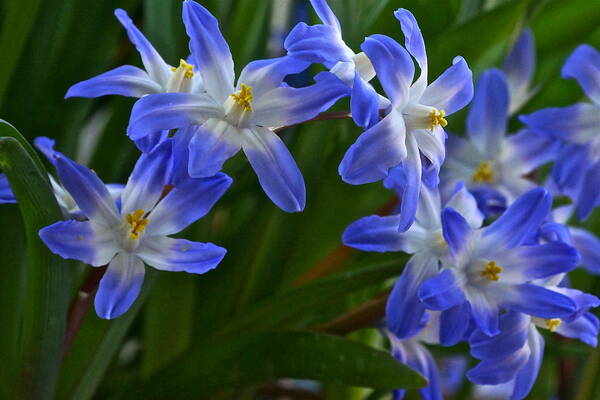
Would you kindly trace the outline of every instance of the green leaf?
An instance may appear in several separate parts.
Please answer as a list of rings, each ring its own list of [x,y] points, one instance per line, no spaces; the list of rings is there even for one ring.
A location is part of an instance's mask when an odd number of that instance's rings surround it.
[[[63,399],[84,400],[92,398],[108,368],[120,349],[124,339],[135,318],[138,314],[156,279],[157,272],[147,267],[144,283],[140,294],[131,308],[123,315],[117,319],[108,321],[99,319],[93,310],[90,310],[84,319],[71,349],[63,365],[57,398]]]
[[[24,140],[15,128],[1,120],[0,125],[0,168],[6,173],[16,197],[25,223],[27,245],[25,277],[13,277],[16,286],[24,278],[24,293],[15,297],[15,307],[22,310],[22,318],[20,322],[20,339],[17,352],[14,372],[10,373],[11,377],[10,384],[14,395],[9,398],[30,399],[41,399],[52,398],[55,389],[64,335],[66,316],[69,302],[70,274],[65,260],[52,254],[42,242],[38,235],[39,229],[63,219],[47,179],[46,171],[38,168],[27,150],[21,144]],[[2,277],[10,281],[12,277]]]
[[[319,311],[322,306],[338,299],[353,291],[384,281],[388,278],[399,274],[402,270],[405,258],[403,258],[372,266],[364,267],[355,270],[343,272],[327,277],[306,285],[272,297],[246,310],[237,317],[234,322],[230,323],[221,334],[236,334],[240,332],[247,332],[273,329],[300,318],[311,311]]]
[[[128,391],[127,398],[160,399],[205,396],[220,390],[230,389],[239,385],[261,382],[285,377],[303,379],[311,379],[347,385],[390,390],[400,388],[416,388],[426,386],[426,381],[421,375],[395,360],[386,352],[374,349],[366,345],[330,335],[304,332],[272,332],[260,334],[237,336],[234,340],[221,342],[207,343],[203,350],[178,361],[160,372],[143,387],[135,391]]]

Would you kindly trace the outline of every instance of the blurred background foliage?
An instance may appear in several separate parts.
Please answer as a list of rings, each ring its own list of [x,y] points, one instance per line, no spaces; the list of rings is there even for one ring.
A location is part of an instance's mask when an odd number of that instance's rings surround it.
[[[53,203],[33,196],[31,189],[45,180],[27,152],[16,156],[14,139],[0,139],[0,167],[6,172],[24,176],[21,211],[15,206],[0,207],[0,364],[0,396],[7,398],[112,399],[280,398],[317,399],[384,399],[395,386],[417,387],[421,378],[394,362],[387,354],[387,345],[376,330],[390,285],[403,268],[404,256],[357,253],[341,245],[343,228],[361,216],[388,211],[394,205],[394,196],[379,185],[353,186],[342,183],[336,170],[345,150],[361,132],[349,121],[310,122],[281,132],[305,176],[308,202],[304,213],[284,214],[266,198],[251,170],[241,156],[228,161],[224,170],[234,178],[234,185],[209,215],[182,234],[191,240],[210,241],[227,248],[228,255],[217,269],[203,276],[148,271],[142,294],[132,309],[116,321],[103,321],[91,310],[74,321],[65,304],[86,300],[86,290],[100,277],[87,267],[57,259],[41,248],[33,229],[56,214]],[[59,150],[94,169],[107,182],[124,182],[139,153],[124,133],[134,100],[114,97],[62,100],[70,85],[122,64],[140,65],[140,59],[113,15],[114,8],[125,8],[169,64],[189,55],[181,18],[181,0],[0,0],[0,117],[15,126],[29,140],[42,135],[56,139]],[[600,48],[600,1],[582,0],[328,0],[341,21],[347,43],[357,50],[365,35],[383,32],[401,41],[400,27],[391,12],[401,6],[415,13],[427,43],[431,81],[448,66],[455,55],[464,55],[477,76],[484,69],[498,64],[523,27],[531,26],[536,37],[538,64],[535,81],[540,91],[522,112],[544,107],[567,105],[583,97],[575,82],[562,80],[558,72],[567,55],[582,41]],[[201,0],[217,18],[230,45],[238,72],[250,60],[281,55],[283,37],[300,19],[317,23],[307,0]],[[546,361],[530,398],[547,398],[557,393],[563,398],[600,399],[600,352],[571,341],[548,338]],[[599,280],[577,272],[574,286],[599,295]],[[464,112],[450,118],[450,131],[463,132]],[[439,357],[467,351],[466,347],[432,349]],[[465,382],[455,398],[472,398],[472,388]],[[600,234],[600,218],[596,214],[586,226]],[[60,319],[70,318],[64,347]],[[5,126],[3,136],[19,135]],[[56,276],[43,268],[61,268]],[[300,378],[314,381],[292,381],[279,378]],[[349,109],[343,101],[335,109]]]

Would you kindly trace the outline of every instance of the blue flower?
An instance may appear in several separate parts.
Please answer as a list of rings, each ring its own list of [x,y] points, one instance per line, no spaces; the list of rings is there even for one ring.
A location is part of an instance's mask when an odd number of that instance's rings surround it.
[[[447,160],[442,168],[441,177],[443,192],[447,193],[452,187],[452,182],[464,181],[468,188],[476,197],[482,211],[488,216],[500,213],[520,195],[537,185],[526,177],[537,167],[554,159],[560,143],[555,139],[526,130],[521,130],[515,135],[506,136],[509,116],[510,92],[506,77],[503,72],[497,69],[490,69],[483,73],[478,81],[472,105],[467,118],[467,139],[452,134],[448,139]]]
[[[569,271],[576,267],[579,257],[577,251],[566,243],[554,242],[536,245],[523,245],[536,231],[545,220],[550,210],[552,198],[545,189],[537,188],[522,195],[492,224],[482,229],[473,230],[462,215],[451,208],[446,208],[442,215],[443,234],[455,262],[453,267],[443,269],[436,277],[428,279],[419,287],[418,294],[427,309],[446,310],[460,305],[470,314],[476,326],[488,336],[499,334],[499,314],[502,308],[542,318],[573,318],[577,312],[577,305],[569,296],[546,288],[531,281],[550,277]]]
[[[259,181],[268,196],[282,209],[289,212],[301,211],[305,205],[305,188],[303,178],[293,158],[283,142],[270,128],[295,124],[313,118],[325,107],[329,107],[339,99],[347,94],[347,87],[331,73],[323,72],[315,77],[317,83],[309,87],[295,88],[281,84],[286,75],[306,69],[309,63],[289,57],[255,61],[247,65],[242,71],[235,87],[233,64],[229,48],[219,29],[216,19],[202,6],[190,0],[185,0],[183,8],[183,19],[189,36],[192,57],[204,82],[206,93],[175,93],[150,95],[138,100],[133,109],[127,134],[136,141],[152,132],[191,126],[198,126],[189,143],[189,174],[193,177],[208,177],[218,172],[225,161],[242,149],[258,176]]]
[[[375,215],[362,218],[350,225],[343,234],[344,244],[365,251],[375,251],[379,252],[400,251],[413,255],[407,263],[401,275],[396,282],[387,302],[386,311],[387,328],[397,337],[403,339],[412,337],[426,325],[428,318],[425,307],[419,300],[417,291],[422,282],[437,275],[441,266],[449,267],[452,263],[448,247],[443,237],[441,215],[442,211],[440,196],[437,190],[422,185],[415,223],[405,232],[398,232],[397,228],[400,215],[395,215],[382,217]],[[475,229],[480,227],[483,219],[472,196],[461,184],[446,205],[458,210],[467,218],[470,226]],[[440,333],[442,345],[451,345],[463,339],[465,331],[447,330]],[[457,310],[451,310],[442,312],[442,321],[453,316]],[[468,313],[463,319],[464,325],[468,327],[469,319]]]
[[[106,187],[92,171],[64,157],[57,156],[56,165],[60,181],[72,197],[87,220],[83,221],[73,220],[61,221],[40,230],[39,235],[52,252],[64,258],[75,259],[96,267],[108,264],[95,299],[95,307],[99,317],[108,319],[117,317],[127,311],[138,296],[144,276],[144,263],[160,270],[185,272],[202,274],[216,267],[227,251],[213,244],[192,242],[184,239],[174,239],[167,236],[179,232],[206,214],[231,184],[231,178],[221,173],[210,178],[188,179],[173,188],[165,185],[171,181],[172,141],[165,141],[150,153],[141,155],[123,191],[119,202],[115,202]]]
[[[287,36],[284,45],[289,56],[313,63],[321,63],[327,67],[351,89],[351,114],[355,123],[364,128],[368,128],[379,121],[379,110],[387,108],[389,101],[378,94],[369,82],[375,77],[375,71],[371,62],[364,52],[356,53],[343,41],[340,23],[325,0],[311,0],[312,5],[323,24],[310,26],[304,23],[297,24]]]
[[[417,23],[412,14],[406,10],[400,9],[394,14],[400,21],[405,38],[406,49],[389,37],[382,35],[373,35],[367,38],[361,47],[372,63],[382,86],[391,103],[383,119],[364,132],[348,150],[339,167],[339,172],[345,182],[352,184],[364,184],[385,179],[394,167],[400,168],[405,183],[403,189],[401,215],[399,229],[404,232],[413,222],[417,207],[423,169],[433,170],[436,177],[445,156],[444,142],[445,134],[443,128],[447,123],[445,117],[464,107],[471,99],[473,91],[471,72],[464,59],[456,56],[452,66],[431,84],[427,85],[427,59],[423,39]],[[416,61],[421,71],[417,80],[413,82],[415,68],[411,54]],[[427,161],[422,163],[421,156]]]
[[[535,46],[533,34],[531,30],[527,27],[523,32],[505,59],[502,69],[505,75],[509,90],[510,97],[509,114],[513,114],[524,106],[537,91],[537,88],[531,88],[531,83],[536,64],[535,55]]]
[[[592,47],[584,44],[578,47],[567,60],[562,70],[563,78],[575,78],[592,103],[578,103],[569,107],[544,109],[520,118],[530,130],[543,135],[562,140],[563,144],[557,155],[552,174],[554,182],[560,192],[570,197],[577,206],[577,211],[579,219],[585,219],[596,206],[600,205],[600,193],[597,189],[600,184],[600,135],[598,135],[600,123],[600,81],[596,78],[600,73],[600,53]]]

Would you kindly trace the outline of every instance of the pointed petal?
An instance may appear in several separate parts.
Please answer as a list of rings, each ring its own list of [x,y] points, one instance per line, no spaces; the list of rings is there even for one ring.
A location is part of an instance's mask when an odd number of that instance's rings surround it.
[[[308,62],[326,64],[334,64],[340,61],[349,61],[349,49],[339,36],[338,30],[328,25],[308,25],[301,21],[293,28],[285,39],[284,46],[289,56]]]
[[[368,129],[379,121],[379,98],[377,93],[373,87],[369,83],[362,79],[357,71],[355,74],[351,95],[351,105],[350,105],[353,121],[359,126],[365,129]]]
[[[121,252],[116,255],[110,263],[101,281],[94,301],[96,312],[100,318],[107,319],[115,318],[126,312],[131,306],[138,296],[144,279],[144,265],[141,259],[132,254]]]
[[[520,283],[537,279],[545,278],[550,276],[568,272],[576,267],[579,260],[579,256],[577,250],[568,244],[560,242],[551,242],[542,245],[520,246],[509,250],[496,257],[496,260],[504,269],[501,275],[502,282]]]
[[[438,259],[427,254],[419,253],[409,259],[402,273],[396,282],[386,304],[386,318],[388,329],[401,339],[411,337],[418,333],[425,325],[423,319],[426,310],[423,304],[419,300],[417,293],[420,285],[426,280],[435,276],[439,272]]]
[[[459,182],[455,187],[454,192],[448,201],[446,207],[454,209],[457,212],[464,218],[472,229],[480,228],[483,222],[484,216],[478,208],[476,199],[466,188],[462,182]]]
[[[509,155],[505,165],[518,165],[520,169],[527,173],[544,164],[554,160],[557,156],[561,143],[560,141],[550,136],[537,134],[529,130],[522,130],[516,134],[509,136],[505,142],[506,147],[505,152]]]
[[[148,216],[149,222],[146,229],[146,235],[153,236],[174,234],[180,232],[192,223],[206,215],[232,183],[232,179],[223,173],[219,173],[213,177],[192,179],[191,178],[172,189],[156,206]]]
[[[574,52],[569,57],[565,63],[561,72],[563,78],[575,78],[588,97],[597,104],[600,104],[600,54],[596,49],[591,46],[586,44],[582,44],[576,48]]]
[[[0,174],[0,204],[16,203],[16,199],[12,190],[9,183],[8,179],[5,174]]]
[[[195,65],[200,72],[207,92],[212,96],[217,103],[222,104],[234,91],[234,66],[229,47],[220,31],[218,22],[206,8],[191,0],[185,0],[183,4],[183,19],[187,34],[190,38],[189,46]]]
[[[169,78],[170,68],[164,61],[160,55],[146,38],[139,30],[124,10],[120,9],[115,9],[115,15],[125,29],[130,40],[134,45],[140,54],[142,61],[150,79],[162,86],[165,87]]]
[[[276,88],[265,93],[252,103],[253,111],[253,122],[257,125],[268,127],[274,127],[291,125],[306,121],[316,116],[322,111],[326,110],[341,98],[347,96],[351,90],[345,84],[334,75],[328,72],[321,72],[315,76],[315,84],[302,88],[295,88],[288,86]]]
[[[84,81],[78,83],[70,87],[64,98],[76,97],[93,98],[109,95],[118,95],[132,97],[140,97],[149,94],[162,92],[160,85],[151,79],[145,71],[133,66],[126,65],[114,69]]]
[[[579,252],[581,256],[581,265],[589,271],[596,274],[600,274],[600,239],[590,232],[579,228],[570,227],[569,229],[571,234],[574,246]]]
[[[445,139],[446,135],[443,129],[439,125],[432,130],[421,130],[413,131],[413,136],[417,142],[418,147],[422,155],[428,159],[430,163],[429,168],[437,172],[438,174],[445,157]]]
[[[467,299],[470,304],[472,317],[477,327],[485,334],[489,336],[493,336],[499,334],[499,308],[496,300],[488,296],[488,293],[478,288],[471,288],[467,292]]]
[[[378,78],[385,92],[395,106],[400,108],[404,106],[409,98],[409,89],[412,83],[414,72],[414,64],[408,52],[390,37],[383,35],[371,35],[365,39],[361,47],[372,63],[375,69]]]
[[[482,361],[476,366],[467,372],[467,377],[471,382],[482,385],[496,385],[508,382],[514,379],[519,370],[523,368],[527,363],[531,354],[529,347],[525,346],[511,357],[507,357],[499,359],[487,359]]]
[[[393,13],[400,23],[405,39],[405,46],[408,51],[415,59],[421,70],[420,75],[416,82],[413,85],[411,89],[411,94],[416,98],[420,98],[424,91],[427,85],[427,78],[428,70],[426,50],[423,38],[418,24],[413,14],[406,9],[400,8]]]
[[[326,0],[310,0],[312,6],[319,17],[323,23],[334,28],[341,36],[341,27],[339,22],[337,18],[331,9]]]
[[[165,186],[169,183],[172,159],[172,144],[169,140],[159,145],[153,152],[142,154],[136,163],[132,172],[122,193],[121,215],[125,215],[140,209],[148,212],[155,206],[162,194]]]
[[[598,105],[586,103],[577,103],[571,106],[559,108],[548,108],[537,111],[527,116],[523,115],[519,118],[529,129],[541,135],[549,135],[561,139],[583,144],[587,143],[597,136],[597,128],[600,124],[600,114]]]
[[[471,140],[483,154],[493,155],[500,151],[500,145],[504,138],[507,130],[509,99],[508,87],[506,81],[502,72],[496,69],[490,69],[482,74],[478,81],[472,105],[467,118],[467,131]]]
[[[95,225],[88,221],[66,220],[68,221],[61,221],[41,229],[39,232],[39,236],[52,252],[64,258],[78,260],[93,266],[101,266],[107,264],[118,251],[118,247],[112,232]]]
[[[521,243],[535,231],[548,216],[551,208],[552,201],[552,197],[544,188],[535,188],[516,199],[510,207],[505,211],[503,215],[483,230],[483,237],[491,243],[497,248],[503,246],[509,248],[517,246]]]
[[[564,295],[537,285],[531,284],[512,285],[499,283],[494,286],[494,297],[505,307],[515,311],[542,318],[568,318],[577,311],[577,307],[573,300]]]
[[[407,142],[407,157],[403,162],[401,166],[404,172],[406,183],[399,194],[401,199],[400,210],[400,223],[398,228],[401,233],[408,230],[413,223],[416,215],[419,202],[422,171],[421,157],[419,151],[417,143],[413,136],[409,136]]]
[[[178,272],[182,271],[190,273],[203,274],[215,268],[220,262],[226,254],[226,250],[211,243],[204,243],[194,242],[183,239],[175,239],[167,237],[154,237],[145,239],[139,250],[138,255],[144,262],[153,267],[160,270]]]
[[[241,146],[239,142],[235,140],[235,135],[239,135],[239,130],[223,120],[215,119],[210,119],[200,127],[197,128],[189,143],[189,158],[188,171],[190,176],[196,178],[208,177],[212,176],[221,170],[224,162],[233,156],[240,150]]]
[[[451,208],[445,208],[442,213],[442,226],[444,238],[452,254],[456,256],[462,252],[466,247],[473,232],[467,221],[455,210]]]
[[[293,157],[281,139],[269,129],[258,126],[251,130],[244,130],[242,148],[254,170],[264,191],[275,204],[283,210],[289,212],[296,212],[304,210],[306,193],[303,177]]]
[[[56,141],[47,137],[40,136],[34,139],[34,145],[47,159],[52,165],[56,167],[56,159],[59,157],[66,157],[61,153],[56,151],[54,148]]]
[[[91,220],[108,227],[114,226],[120,223],[120,219],[115,204],[109,192],[103,182],[89,169],[65,157],[59,157],[56,163],[57,173],[61,183],[73,198],[83,213]]]
[[[169,132],[167,129],[162,131],[154,132],[149,134],[145,136],[140,139],[134,141],[137,147],[141,152],[146,153],[150,152],[155,149],[157,145],[161,143],[168,138]]]
[[[534,38],[531,29],[526,28],[520,36],[515,44],[505,59],[502,69],[506,77],[510,95],[510,112],[516,111],[531,97],[530,86],[536,62]]]
[[[464,303],[465,299],[464,293],[452,270],[450,269],[445,269],[436,276],[427,280],[419,287],[418,292],[419,299],[428,309],[437,310],[445,310],[454,306]]]
[[[258,60],[248,63],[242,71],[238,79],[238,86],[243,83],[251,87],[254,98],[258,99],[265,93],[281,86],[286,76],[304,71],[311,63],[292,57],[278,57],[278,58]]]
[[[580,220],[585,220],[600,203],[600,192],[598,189],[600,186],[600,162],[598,162],[591,166],[590,166],[585,175],[577,201],[577,214]]]
[[[446,112],[446,115],[450,115],[466,106],[471,100],[473,96],[473,88],[472,73],[463,57],[455,57],[452,66],[448,69],[426,88],[420,100],[421,104],[431,106]]]
[[[447,346],[452,346],[464,340],[467,333],[468,333],[470,326],[471,314],[469,302],[463,302],[463,303],[442,311],[440,317],[440,327],[439,336],[440,344]]]
[[[598,318],[590,312],[585,312],[582,316],[571,322],[564,321],[556,328],[556,332],[562,336],[570,338],[577,339],[586,344],[593,347],[597,347],[599,322]]]
[[[372,215],[357,220],[347,227],[343,234],[343,241],[345,245],[351,247],[364,251],[386,252],[391,251],[402,251],[410,254],[416,251],[415,243],[419,243],[423,238],[419,231],[414,233],[410,231],[401,233],[398,230],[400,218],[398,215],[390,216],[384,216]]]
[[[513,393],[510,399],[525,399],[531,390],[536,380],[543,360],[544,348],[544,340],[540,333],[533,326],[529,330],[528,346],[530,350],[530,356],[526,364],[520,369],[515,379],[515,383]]]
[[[191,125],[200,125],[210,118],[220,118],[223,114],[223,109],[208,96],[204,94],[165,93],[151,95],[145,96],[136,102],[132,110],[129,123],[127,130],[128,135],[134,140],[139,139],[151,133],[159,131],[185,127]]]
[[[531,318],[521,313],[509,311],[500,316],[499,325],[500,333],[494,336],[490,336],[479,330],[474,331],[469,340],[470,351],[473,356],[479,359],[497,359],[507,357],[516,352],[526,345],[529,332],[529,327],[531,324]]]
[[[396,166],[404,160],[407,156],[405,124],[402,115],[396,111],[392,111],[385,118],[363,133],[347,151],[338,169],[340,175],[345,182],[356,185],[378,181],[386,177],[389,169]]]

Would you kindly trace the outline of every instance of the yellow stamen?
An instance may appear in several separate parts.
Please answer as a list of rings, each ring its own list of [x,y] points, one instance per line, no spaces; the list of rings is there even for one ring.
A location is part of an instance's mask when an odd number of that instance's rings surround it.
[[[180,59],[180,63],[178,67],[173,67],[170,69],[174,72],[178,70],[178,69],[182,69],[185,73],[185,77],[189,79],[191,79],[194,75],[193,69],[194,69],[193,65],[187,63],[184,59]]]
[[[472,180],[477,183],[493,183],[495,179],[495,176],[490,163],[487,161],[482,161],[475,171],[472,176]]]
[[[548,328],[550,332],[554,332],[560,326],[562,322],[561,319],[557,318],[552,318],[554,319],[547,319],[546,322],[547,328]]]
[[[253,110],[250,104],[253,100],[252,89],[251,87],[241,83],[241,88],[238,92],[231,95],[231,96],[235,101],[238,104],[246,111],[250,112]]]
[[[445,118],[445,110],[434,110],[436,109],[432,110],[429,116],[431,120],[431,123],[430,130],[433,130],[436,126],[441,125],[439,126],[446,127],[447,125],[447,121]]]
[[[497,265],[495,261],[490,261],[484,268],[481,272],[481,276],[485,277],[490,280],[493,281],[497,281],[500,279],[499,274],[504,271],[502,267]]]
[[[145,229],[148,224],[149,220],[143,217],[146,211],[139,209],[134,212],[126,215],[126,220],[129,225],[131,229],[130,232],[129,237],[134,240],[138,239],[140,235]]]

